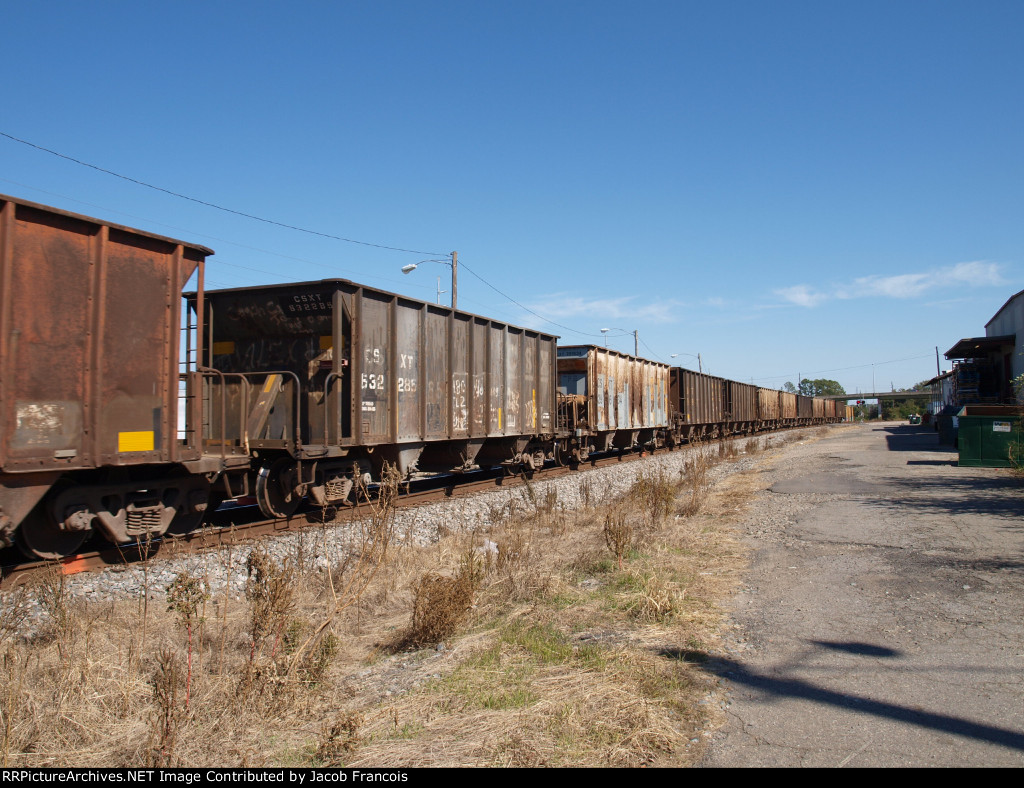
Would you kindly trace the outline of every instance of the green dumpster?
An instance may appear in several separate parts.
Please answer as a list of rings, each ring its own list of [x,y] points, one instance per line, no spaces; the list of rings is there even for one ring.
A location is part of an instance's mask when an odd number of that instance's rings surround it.
[[[1011,467],[1011,456],[1016,457],[1019,464],[1024,463],[1024,434],[1021,427],[1022,409],[1016,406],[982,405],[966,405],[958,412],[959,430],[958,446],[959,450],[959,465],[977,467]]]

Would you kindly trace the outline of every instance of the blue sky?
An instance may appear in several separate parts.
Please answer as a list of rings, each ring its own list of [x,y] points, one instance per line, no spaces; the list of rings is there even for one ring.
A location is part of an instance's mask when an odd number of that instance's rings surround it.
[[[911,385],[935,374],[935,345],[943,352],[962,337],[984,335],[984,325],[1009,296],[1024,288],[1024,2],[620,2],[391,2],[34,3],[5,8],[0,43],[8,68],[0,132],[126,176],[226,208],[331,235],[420,252],[416,254],[333,240],[256,221],[161,193],[0,136],[0,192],[203,244],[217,250],[206,271],[211,288],[339,277],[434,301],[438,274],[447,290],[448,267],[431,263],[404,277],[403,264],[459,251],[459,308],[560,334],[564,343],[604,342],[628,352],[639,330],[641,355],[695,367],[697,352],[712,373],[775,387],[802,376],[835,378],[851,392]]]

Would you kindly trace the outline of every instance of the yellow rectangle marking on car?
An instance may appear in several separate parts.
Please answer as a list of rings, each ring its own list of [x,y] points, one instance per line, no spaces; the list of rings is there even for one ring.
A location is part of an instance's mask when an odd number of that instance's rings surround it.
[[[118,432],[118,452],[126,452],[154,451],[154,431],[136,431],[134,432]]]
[[[329,335],[325,336],[319,336],[319,346],[321,351],[326,350],[333,347],[333,337]]]
[[[235,341],[218,341],[213,343],[213,355],[229,355],[234,353],[235,349]]]

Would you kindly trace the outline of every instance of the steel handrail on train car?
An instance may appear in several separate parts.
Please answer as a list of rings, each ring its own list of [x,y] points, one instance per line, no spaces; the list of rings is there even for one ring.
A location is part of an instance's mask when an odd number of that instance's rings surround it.
[[[335,371],[331,371],[327,376],[324,386],[324,394],[322,402],[324,409],[324,423],[323,444],[326,448],[329,443],[329,429],[330,423],[328,419],[328,410],[329,388],[333,379],[342,380],[342,373]]]
[[[286,447],[290,453],[298,455],[302,451],[301,426],[301,382],[297,374],[289,370],[272,370],[266,371],[235,373],[224,373],[238,376],[244,379],[246,384],[255,388],[246,378],[260,376],[267,378],[273,375],[289,376],[295,383],[295,393],[293,397],[294,423],[294,438],[290,441],[286,439],[286,443],[292,444]],[[244,431],[244,439],[248,447],[249,438],[246,427]],[[245,403],[248,407],[248,397]]]
[[[244,373],[226,373],[213,368],[197,365],[196,370],[204,379],[208,376],[216,375],[221,378],[223,388],[227,388],[224,384],[224,378],[228,376],[238,376],[246,388],[243,401],[248,402],[248,388],[252,386],[245,378]],[[225,397],[221,395],[220,400],[220,408],[221,412],[220,427],[221,431],[218,442],[221,447],[221,458],[222,462],[226,461],[226,447],[227,443],[226,426],[227,418]],[[243,416],[240,409],[239,414],[240,421],[239,426],[239,434],[243,440],[245,450],[248,455],[248,442],[242,420]],[[212,441],[214,436],[210,435]]]

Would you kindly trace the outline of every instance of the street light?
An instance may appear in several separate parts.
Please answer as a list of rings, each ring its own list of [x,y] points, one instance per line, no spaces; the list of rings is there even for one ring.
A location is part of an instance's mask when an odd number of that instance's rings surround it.
[[[702,363],[700,354],[679,353],[669,355],[671,358],[675,358],[681,355],[692,357],[695,357],[698,361],[699,372],[702,372]]]
[[[408,264],[401,268],[402,274],[408,274],[417,269],[420,264],[429,262],[442,264],[450,266],[452,270],[451,301],[451,308],[456,310],[457,302],[457,252],[453,251],[450,256],[451,260],[435,259],[422,260],[416,263]],[[440,285],[438,285],[439,294],[444,291],[440,291]]]
[[[621,328],[613,327],[615,328],[601,328],[600,330],[605,336],[605,345],[607,348],[607,332],[611,330],[616,330],[621,331],[625,334],[632,334],[634,337],[634,355],[639,357],[638,346],[638,330],[628,331]]]

